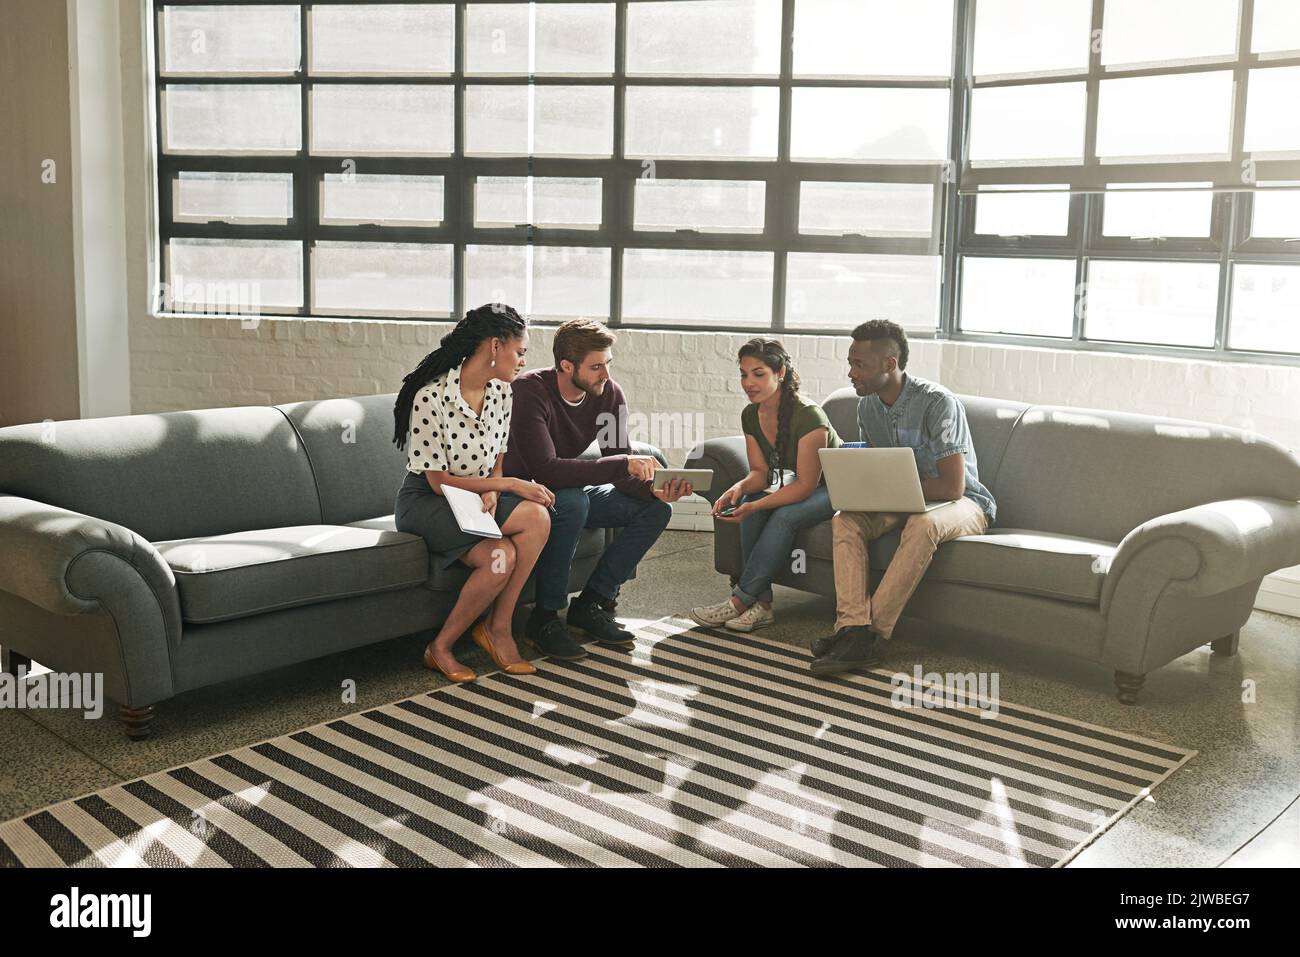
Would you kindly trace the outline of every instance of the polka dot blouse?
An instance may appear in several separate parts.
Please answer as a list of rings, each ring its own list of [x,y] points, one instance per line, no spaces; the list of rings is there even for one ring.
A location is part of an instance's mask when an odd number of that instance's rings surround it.
[[[476,415],[460,392],[460,368],[458,367],[426,384],[414,397],[407,439],[408,472],[443,471],[454,475],[483,478],[490,477],[498,455],[506,451],[511,411],[512,393],[508,384],[494,378],[487,383],[481,416]]]

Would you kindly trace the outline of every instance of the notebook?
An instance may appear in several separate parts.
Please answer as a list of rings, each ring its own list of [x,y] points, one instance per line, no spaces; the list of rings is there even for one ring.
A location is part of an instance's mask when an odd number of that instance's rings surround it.
[[[493,516],[483,510],[483,502],[479,493],[443,484],[440,489],[450,506],[456,520],[462,531],[485,538],[498,539],[502,537],[502,533]]]

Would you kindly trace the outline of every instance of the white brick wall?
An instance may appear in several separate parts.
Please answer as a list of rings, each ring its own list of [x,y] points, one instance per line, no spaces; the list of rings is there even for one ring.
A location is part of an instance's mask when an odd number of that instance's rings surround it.
[[[131,327],[132,410],[137,413],[249,404],[262,404],[397,391],[405,374],[436,345],[447,324],[263,319],[252,329],[235,320],[137,317]],[[959,392],[1028,402],[1070,405],[1196,419],[1253,430],[1300,450],[1300,367],[1255,365],[928,340],[913,341],[909,369]],[[736,381],[735,353],[748,335],[619,330],[614,374],[648,431],[639,437],[662,447],[673,465],[681,465],[695,439],[738,433],[744,399]],[[819,399],[846,384],[847,337],[783,336],[800,375],[804,392]],[[1300,610],[1299,567],[1269,579],[1261,592],[1260,607],[1292,614]],[[551,330],[539,328],[532,331],[531,367],[550,365]],[[709,528],[710,521],[685,507],[675,527]]]
[[[143,317],[132,321],[132,411],[142,412],[288,401],[396,391],[404,375],[437,344],[447,324],[263,319],[252,329],[235,320]],[[909,369],[960,392],[1029,402],[1062,404],[1196,419],[1251,429],[1300,450],[1300,367],[1255,365],[928,340],[913,341]],[[706,437],[736,433],[744,399],[736,381],[735,353],[748,335],[657,331],[622,330],[615,351],[614,375],[628,395],[631,411],[644,415],[648,439],[663,447],[673,465],[683,462],[698,423]],[[847,337],[784,336],[807,393],[819,399],[846,384]],[[533,329],[530,367],[550,365],[550,329]]]

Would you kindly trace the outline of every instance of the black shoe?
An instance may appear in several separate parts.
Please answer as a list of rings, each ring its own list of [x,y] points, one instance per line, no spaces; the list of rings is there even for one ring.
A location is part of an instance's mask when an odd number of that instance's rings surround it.
[[[814,658],[820,658],[826,655],[836,644],[846,629],[842,629],[834,635],[827,637],[814,639],[810,646],[810,650]]]
[[[556,617],[551,617],[539,624],[530,620],[525,630],[525,642],[544,655],[561,660],[577,660],[588,656],[584,648],[571,637],[563,622]]]
[[[880,661],[884,639],[877,633],[864,626],[854,626],[841,629],[831,641],[833,645],[826,654],[813,660],[810,664],[810,672],[818,675],[840,673],[874,665]]]
[[[632,647],[635,643],[635,636],[620,625],[605,608],[602,602],[587,600],[580,596],[571,603],[566,617],[568,626],[589,635],[601,644],[625,647]]]

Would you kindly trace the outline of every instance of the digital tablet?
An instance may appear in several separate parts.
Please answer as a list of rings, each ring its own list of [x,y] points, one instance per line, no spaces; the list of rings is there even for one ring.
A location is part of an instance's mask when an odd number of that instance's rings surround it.
[[[684,480],[692,486],[693,492],[699,492],[706,491],[710,488],[713,471],[709,469],[673,469],[661,468],[655,472],[653,482],[653,489],[662,490],[668,482],[677,479]]]

